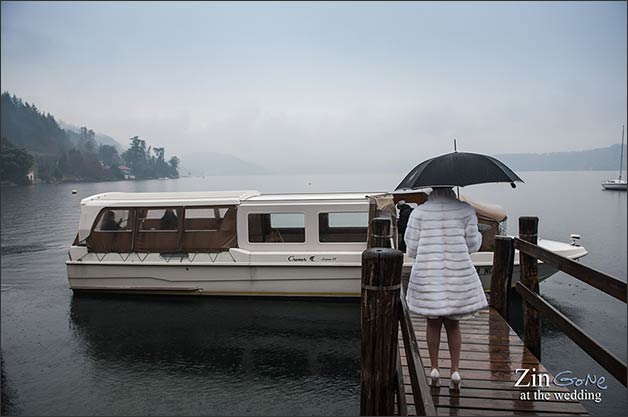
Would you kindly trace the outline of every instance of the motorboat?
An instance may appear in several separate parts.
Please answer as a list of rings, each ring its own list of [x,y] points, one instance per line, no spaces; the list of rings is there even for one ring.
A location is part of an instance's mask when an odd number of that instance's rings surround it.
[[[66,262],[70,288],[76,292],[92,292],[256,296],[281,296],[360,297],[361,286],[361,255],[367,246],[370,219],[383,210],[395,211],[394,196],[387,193],[265,194],[251,190],[215,192],[135,193],[114,192],[95,195],[82,200],[78,232],[69,252],[69,258]],[[505,234],[506,219],[505,212],[497,207],[469,201],[476,209],[484,238],[481,250],[471,255],[485,288],[489,290],[493,254],[491,250],[495,234]],[[570,259],[577,259],[587,254],[586,249],[576,244],[540,239],[538,245]],[[551,275],[557,270],[539,263],[539,281]],[[518,279],[518,253],[516,253],[513,281]],[[404,267],[410,268],[414,260],[405,256]]]

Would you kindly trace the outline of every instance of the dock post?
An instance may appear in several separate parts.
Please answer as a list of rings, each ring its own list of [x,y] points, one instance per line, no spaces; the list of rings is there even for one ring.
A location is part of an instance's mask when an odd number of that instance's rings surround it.
[[[509,323],[509,313],[511,288],[514,259],[514,243],[512,238],[507,236],[495,236],[495,245],[493,259],[493,265],[490,288],[490,306],[494,308]]]
[[[371,226],[372,232],[371,237],[368,248],[391,248],[391,219],[387,217],[376,217],[371,220]]]
[[[537,310],[533,308],[524,300],[523,303],[523,315],[524,345],[540,360],[541,358],[541,327],[539,314]],[[537,295],[539,293],[538,272],[538,263],[537,259],[520,251],[520,282]],[[538,236],[538,217],[519,217],[519,238],[530,243],[537,244]]]
[[[398,328],[400,309],[400,290],[403,255],[401,251],[391,248],[372,248],[364,251],[362,255],[361,323],[361,385],[360,414],[370,416],[389,416],[394,414],[398,347]]]

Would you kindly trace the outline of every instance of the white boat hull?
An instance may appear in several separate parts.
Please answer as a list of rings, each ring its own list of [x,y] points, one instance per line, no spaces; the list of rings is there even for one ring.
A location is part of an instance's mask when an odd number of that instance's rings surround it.
[[[605,189],[610,190],[624,190],[624,191],[628,189],[628,185],[624,182],[625,183],[602,183],[602,187]]]
[[[169,294],[260,296],[360,297],[361,279],[361,252],[323,253],[282,253],[254,254],[239,250],[213,258],[206,253],[181,257],[164,258],[157,255],[127,254],[81,254],[82,248],[74,247],[69,254],[74,259],[66,262],[70,287],[77,291]],[[492,252],[482,252],[471,255],[485,289],[489,291],[492,268]],[[540,245],[564,256],[577,259],[587,254],[583,247],[552,241],[539,241]],[[539,280],[545,279],[557,271],[552,267],[539,263]],[[513,276],[513,286],[519,278],[519,260],[516,252]],[[413,260],[406,257],[404,261],[404,270],[409,273]]]

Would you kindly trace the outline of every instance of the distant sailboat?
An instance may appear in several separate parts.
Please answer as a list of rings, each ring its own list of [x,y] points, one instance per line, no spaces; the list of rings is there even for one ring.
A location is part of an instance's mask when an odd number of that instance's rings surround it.
[[[619,175],[617,179],[610,179],[602,182],[603,189],[610,190],[622,190],[626,191],[628,187],[627,186],[627,180],[622,178],[623,160],[624,133],[624,127],[622,124],[622,140],[620,154],[620,162]]]

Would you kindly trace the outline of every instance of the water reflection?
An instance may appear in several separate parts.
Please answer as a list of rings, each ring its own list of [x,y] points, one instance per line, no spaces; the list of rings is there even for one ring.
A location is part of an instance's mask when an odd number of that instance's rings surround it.
[[[268,299],[163,297],[119,297],[73,296],[68,320],[82,352],[95,364],[99,374],[106,373],[108,378],[119,379],[116,369],[127,378],[141,379],[147,374],[158,374],[178,384],[219,384],[224,386],[239,381],[254,381],[257,386],[294,385],[294,389],[309,391],[307,380],[325,385],[325,381],[343,385],[350,390],[359,389],[359,304],[353,302],[299,301]],[[325,393],[324,401],[336,400]],[[353,405],[343,412],[355,412]],[[330,411],[343,413],[342,409],[336,408]],[[307,394],[316,397],[316,391]],[[347,395],[339,401],[348,401]]]
[[[14,399],[15,395],[14,391],[11,389],[6,377],[4,359],[0,352],[0,404],[1,402],[0,411],[0,415],[15,415],[17,410],[15,408],[15,403]]]

